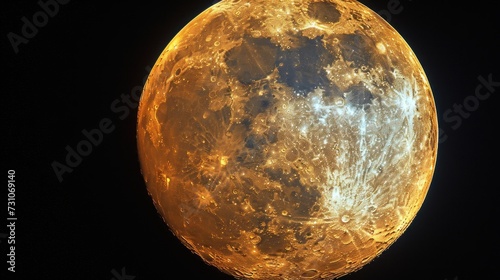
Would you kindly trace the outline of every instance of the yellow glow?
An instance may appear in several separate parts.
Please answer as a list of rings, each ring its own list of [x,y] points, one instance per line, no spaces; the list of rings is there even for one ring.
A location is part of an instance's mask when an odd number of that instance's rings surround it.
[[[221,167],[222,166],[226,166],[228,162],[228,157],[226,156],[222,156],[220,160]]]
[[[377,43],[376,46],[380,53],[380,54],[384,54],[386,53],[386,49],[384,44],[382,43]]]

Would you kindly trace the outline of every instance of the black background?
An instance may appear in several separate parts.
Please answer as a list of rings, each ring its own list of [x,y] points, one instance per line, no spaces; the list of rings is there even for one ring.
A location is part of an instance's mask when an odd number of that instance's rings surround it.
[[[7,170],[16,170],[16,274],[7,271],[7,238],[0,239],[0,271],[1,279],[114,279],[114,272],[135,276],[136,280],[189,278],[204,279],[231,279],[192,254],[170,233],[153,206],[140,173],[136,147],[136,107],[127,116],[111,111],[111,104],[142,84],[147,72],[144,68],[153,66],[159,54],[177,32],[195,16],[211,5],[214,1],[184,1],[177,3],[162,1],[72,1],[60,7],[59,12],[15,53],[7,37],[9,31],[21,35],[22,17],[31,18],[41,7],[34,1],[5,1],[0,4],[2,57],[1,110],[2,126],[1,170],[5,175],[0,200],[1,217],[7,216]],[[473,2],[400,0],[401,11],[391,16],[390,22],[409,43],[426,71],[435,96],[442,135],[434,179],[425,202],[415,220],[401,238],[378,258],[359,271],[341,279],[409,279],[500,279],[497,263],[500,259],[500,237],[497,230],[500,214],[498,203],[498,128],[497,105],[500,88],[478,104],[473,103],[479,75],[500,82],[500,34],[499,13],[494,1]],[[116,129],[105,135],[101,143],[59,182],[51,166],[54,161],[65,163],[66,146],[75,147],[84,137],[81,131],[96,129],[103,118],[109,118]],[[446,111],[465,102],[476,106],[460,122],[445,118]],[[363,0],[364,4],[376,11],[386,10],[389,0],[375,1]],[[4,217],[0,221],[0,234],[7,233],[6,221]]]

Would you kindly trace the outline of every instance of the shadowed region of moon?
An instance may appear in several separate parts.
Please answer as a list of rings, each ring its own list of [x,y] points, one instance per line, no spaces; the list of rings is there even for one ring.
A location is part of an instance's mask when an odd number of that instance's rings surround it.
[[[261,79],[267,76],[273,71],[277,54],[278,47],[272,44],[269,39],[261,38],[244,37],[241,45],[235,47],[226,53],[225,63],[229,69],[238,79],[242,84],[248,84],[253,81]]]
[[[293,49],[280,51],[277,62],[279,74],[279,82],[283,83],[291,87],[299,93],[305,95],[317,87],[324,87],[328,86],[328,78],[326,77],[325,68],[328,64],[333,64],[334,60],[334,56],[324,47],[321,38],[310,39],[303,37],[299,37],[298,41],[300,42],[298,47]]]
[[[312,18],[316,19],[321,22],[334,23],[339,22],[341,14],[337,9],[335,3],[324,1],[318,2],[311,2],[308,6],[308,15]]]
[[[156,62],[145,85],[138,112],[137,139],[141,170],[154,205],[175,236],[208,264],[238,279],[335,279],[360,269],[381,254],[403,234],[419,211],[431,183],[436,161],[438,125],[433,95],[425,73],[411,49],[400,35],[377,14],[356,1],[322,0],[300,0],[296,1],[264,0],[238,1],[223,0],[205,10],[182,29],[165,48]]]
[[[373,58],[375,49],[373,44],[371,47],[368,43],[368,39],[363,36],[365,35],[355,34],[343,34],[339,36],[340,48],[341,52],[346,61],[352,62],[354,67],[371,66],[370,63],[375,62]]]
[[[351,104],[356,107],[361,108],[369,106],[374,98],[373,94],[368,90],[364,84],[361,83],[350,86],[345,93],[346,100],[347,98],[347,103]]]

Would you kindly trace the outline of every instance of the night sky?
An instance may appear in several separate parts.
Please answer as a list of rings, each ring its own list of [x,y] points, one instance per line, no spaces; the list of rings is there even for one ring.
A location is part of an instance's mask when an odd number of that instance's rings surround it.
[[[1,119],[2,123],[1,170],[4,174],[4,186],[0,194],[0,279],[113,279],[141,280],[178,279],[178,274],[187,279],[232,279],[192,254],[170,232],[154,208],[140,172],[136,139],[137,103],[133,97],[138,95],[149,70],[167,44],[184,25],[215,1],[178,1],[174,6],[164,1],[60,1],[56,10],[53,5],[50,14],[41,15],[42,5],[34,1],[5,1],[0,4],[1,31],[2,101]],[[469,2],[467,7],[455,1],[365,0],[360,2],[380,13],[398,30],[415,52],[428,76],[436,102],[441,133],[436,170],[433,181],[423,206],[408,230],[383,254],[359,271],[343,278],[347,280],[374,279],[392,280],[499,279],[500,237],[497,230],[500,214],[498,172],[498,110],[494,106],[500,102],[500,14],[493,1]],[[8,215],[8,170],[15,170],[15,273],[9,272]],[[73,167],[59,179],[53,169],[54,162],[66,163],[68,153],[98,129],[102,132],[86,156],[69,158]],[[22,27],[33,21],[35,14],[39,27]]]

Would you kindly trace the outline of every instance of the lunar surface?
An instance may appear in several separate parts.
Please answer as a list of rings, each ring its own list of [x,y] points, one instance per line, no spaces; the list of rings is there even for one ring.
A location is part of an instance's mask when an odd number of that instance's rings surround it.
[[[420,209],[428,191],[434,171],[437,152],[437,119],[433,95],[425,74],[417,58],[405,41],[392,27],[374,12],[358,2],[349,0],[224,0],[205,10],[185,26],[163,50],[152,70],[143,91],[138,114],[137,139],[141,169],[150,195],[160,215],[183,244],[209,264],[239,279],[334,279],[358,270],[378,256],[404,233]]]

